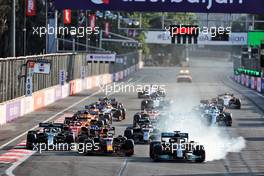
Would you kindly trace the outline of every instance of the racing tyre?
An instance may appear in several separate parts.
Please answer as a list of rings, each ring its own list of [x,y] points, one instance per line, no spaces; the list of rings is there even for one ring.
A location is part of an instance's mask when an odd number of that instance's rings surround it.
[[[133,133],[132,129],[126,129],[124,132],[124,136],[128,139],[132,139],[133,137]]]
[[[114,117],[119,121],[123,120],[122,119],[122,114],[121,110],[117,110],[114,114]]]
[[[141,109],[143,112],[146,108],[146,101],[142,101],[141,104]]]
[[[123,146],[124,150],[125,150],[125,154],[126,156],[130,156],[134,155],[134,143],[132,139],[127,139],[129,140],[126,140]]]
[[[136,127],[137,125],[138,120],[139,122],[140,116],[139,114],[135,114],[133,118],[133,127]]]
[[[68,150],[70,150],[71,146],[74,142],[74,138],[72,134],[70,134],[66,136],[65,141],[65,142],[68,146]]]
[[[122,119],[125,120],[126,116],[126,112],[124,108],[121,108],[122,115]]]
[[[194,151],[193,150],[193,154],[196,156],[199,156],[201,158],[197,158],[195,161],[195,162],[200,163],[204,162],[205,160],[205,158],[206,154],[204,149],[202,145],[197,145]]]
[[[98,127],[103,127],[104,125],[104,121],[102,120],[98,120],[100,121],[96,121],[98,122],[96,123]]]
[[[162,155],[162,146],[159,144],[155,145],[154,144],[153,151],[153,158],[154,162],[156,162],[160,161],[159,156],[161,153]]]
[[[160,143],[161,142],[151,142],[150,145],[149,150],[149,154],[150,158],[154,159],[154,146]]]
[[[142,92],[138,92],[138,98],[142,98]]]
[[[112,124],[112,119],[110,115],[111,114],[106,114],[102,117],[107,120],[108,120],[109,123]]]
[[[226,114],[225,121],[226,126],[231,127],[232,125],[232,119],[231,114],[227,113],[229,114]]]
[[[241,109],[241,103],[240,99],[237,98],[235,101],[236,109]]]
[[[37,141],[37,135],[36,131],[29,131],[27,135],[26,148],[30,150],[32,150],[34,146],[34,145]]]

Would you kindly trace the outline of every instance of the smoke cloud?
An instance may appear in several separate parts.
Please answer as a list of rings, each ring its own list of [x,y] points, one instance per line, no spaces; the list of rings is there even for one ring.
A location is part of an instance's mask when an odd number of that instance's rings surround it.
[[[209,126],[206,124],[206,120],[200,117],[198,113],[190,112],[187,107],[190,107],[190,103],[189,105],[181,103],[180,106],[175,104],[171,108],[170,106],[169,114],[163,117],[158,123],[158,128],[165,132],[175,131],[179,131],[189,133],[189,141],[193,141],[198,142],[198,144],[204,145],[206,152],[206,161],[211,161],[223,159],[226,157],[229,152],[240,152],[246,145],[245,139],[242,137],[233,137],[228,133],[227,128],[223,127],[215,126]]]

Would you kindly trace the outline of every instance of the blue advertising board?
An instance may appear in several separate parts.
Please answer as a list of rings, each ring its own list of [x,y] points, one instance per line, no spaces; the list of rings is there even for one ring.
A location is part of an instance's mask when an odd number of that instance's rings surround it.
[[[133,12],[135,11],[152,12],[186,12],[209,13],[241,13],[260,14],[264,14],[264,0],[55,0],[55,7],[58,9],[76,9],[99,10],[127,11]]]
[[[264,78],[262,78],[261,85],[261,92],[264,93]]]

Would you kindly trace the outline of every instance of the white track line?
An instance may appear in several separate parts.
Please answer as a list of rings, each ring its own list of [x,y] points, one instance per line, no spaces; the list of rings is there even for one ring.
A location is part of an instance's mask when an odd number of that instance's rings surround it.
[[[127,166],[127,162],[128,164],[127,160],[128,160],[126,157],[119,171],[117,176],[122,176],[124,171]]]
[[[31,156],[35,153],[37,152],[35,151],[31,151],[33,152],[23,158],[17,161],[10,166],[5,172],[6,175],[9,176],[16,176],[13,173],[14,170],[21,164]],[[44,123],[50,121],[66,111],[77,105],[83,101],[96,95],[102,92],[99,90],[95,92],[87,97],[84,98],[75,103],[61,111],[56,114],[52,116],[48,119],[44,121]],[[1,146],[0,145],[0,149],[4,148],[6,146],[22,137],[27,134],[27,131],[18,136],[6,143]],[[38,128],[38,125],[35,126],[28,131]],[[127,83],[131,83],[129,82],[133,80],[132,78],[131,78],[127,80]],[[132,84],[138,81],[140,80],[135,80]],[[124,170],[127,164],[127,163],[125,163]],[[119,173],[122,174],[123,171]],[[119,83],[122,84],[123,84],[123,82]],[[127,162],[127,159],[124,161]],[[114,92],[113,94],[115,94]]]
[[[97,91],[90,95],[82,99],[68,107],[59,112],[54,115],[50,117],[44,121],[42,122],[44,123],[48,122],[55,118],[59,115],[64,113],[66,111],[74,107],[79,104],[85,100],[90,98],[100,93],[102,91],[100,90]],[[3,149],[3,148],[17,140],[27,134],[27,132],[35,129],[39,127],[39,125],[37,125],[35,126],[21,134],[4,144],[0,146],[0,150]],[[130,79],[129,79],[128,82],[132,80]]]
[[[11,176],[15,176],[13,173],[13,172],[15,169],[17,167],[26,160],[32,155],[37,151],[33,152],[31,153],[33,154],[28,155],[12,164],[5,172],[6,175]]]

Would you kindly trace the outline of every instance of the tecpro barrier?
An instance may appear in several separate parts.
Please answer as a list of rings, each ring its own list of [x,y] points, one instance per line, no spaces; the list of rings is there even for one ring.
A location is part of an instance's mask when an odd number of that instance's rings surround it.
[[[262,78],[261,83],[261,92],[264,93],[264,78]]]
[[[60,54],[56,55],[34,56],[19,58],[8,58],[0,60],[0,66],[4,67],[11,63],[17,63],[10,70],[12,73],[19,70],[19,66],[23,64],[29,59],[33,59],[43,58],[52,61],[52,67],[50,75],[34,75],[33,80],[33,88],[34,88],[32,96],[26,97],[24,93],[25,91],[25,85],[22,79],[18,79],[17,77],[7,77],[11,74],[1,72],[0,77],[3,81],[3,83],[0,88],[0,103],[0,121],[0,125],[2,125],[12,121],[24,115],[44,107],[56,101],[78,93],[84,90],[95,88],[115,81],[119,81],[125,78],[142,67],[140,52],[133,52],[125,54],[128,59],[126,65],[121,64],[103,63],[86,63],[85,54]],[[65,79],[63,82],[60,76],[60,71],[65,69]],[[80,69],[85,67],[85,73],[81,73]],[[17,86],[17,83],[21,86]]]
[[[256,92],[264,93],[264,78],[254,77],[252,76],[251,78],[250,76],[241,74],[242,75],[236,75],[232,77],[234,81],[244,86],[252,89],[258,91]]]
[[[261,78],[257,78],[257,91],[260,92],[261,92],[261,88],[262,84],[261,86],[262,79]]]
[[[111,83],[115,81],[119,81],[123,79],[126,71],[126,76],[128,76],[139,69],[138,65],[134,65],[129,68],[129,72],[124,70],[116,73],[110,74],[105,74],[89,77],[83,79],[79,79],[73,80],[63,85],[58,85],[45,89],[38,91],[33,93],[33,96],[29,97],[25,97],[25,96],[0,104],[0,125],[2,125],[12,121],[24,115],[44,107],[56,101],[68,97],[66,96],[74,95],[84,90],[95,88],[101,85],[105,85]],[[112,80],[116,77],[117,79]]]

